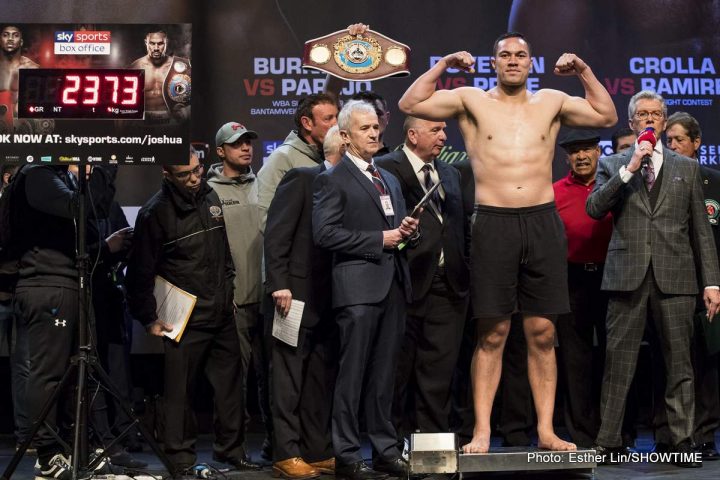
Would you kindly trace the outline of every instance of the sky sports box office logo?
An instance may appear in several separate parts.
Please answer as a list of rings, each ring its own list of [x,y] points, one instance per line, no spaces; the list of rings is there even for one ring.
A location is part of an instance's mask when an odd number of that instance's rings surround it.
[[[111,31],[56,31],[54,37],[54,53],[57,55],[109,55],[111,50]]]

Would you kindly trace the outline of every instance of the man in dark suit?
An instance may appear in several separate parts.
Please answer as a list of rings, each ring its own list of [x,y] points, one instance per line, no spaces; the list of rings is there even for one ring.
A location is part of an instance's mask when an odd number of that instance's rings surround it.
[[[412,300],[409,270],[404,249],[397,248],[417,233],[418,220],[405,216],[406,206],[398,180],[388,172],[375,167],[372,157],[379,149],[379,128],[377,116],[372,106],[362,101],[350,101],[343,107],[338,120],[341,135],[348,151],[337,166],[319,175],[314,182],[313,235],[316,245],[333,252],[332,273],[332,305],[335,311],[340,343],[340,360],[333,405],[332,432],[337,477],[355,480],[384,478],[386,472],[396,476],[407,476],[407,467],[397,447],[397,436],[391,421],[391,409],[397,353],[404,335],[405,303]],[[361,452],[358,418],[361,400],[364,401],[367,432],[373,448],[373,470],[364,464]]]
[[[292,300],[304,301],[304,305],[297,347],[293,346],[273,337],[272,358],[272,389],[274,393],[271,404],[274,421],[274,474],[290,479],[305,479],[318,476],[322,473],[333,474],[335,469],[330,428],[333,390],[337,368],[337,337],[331,310],[331,293],[330,273],[332,257],[329,252],[315,246],[312,237],[312,224],[313,182],[316,176],[335,165],[341,158],[341,142],[338,127],[334,125],[327,133],[324,140],[325,161],[320,166],[291,169],[282,179],[268,210],[264,246],[267,293],[271,294],[275,308],[283,315],[289,313]]]
[[[699,278],[704,288],[703,296],[710,318],[717,312],[720,302],[718,260],[704,206],[699,165],[695,162],[664,148],[659,141],[655,146],[642,140],[633,149],[601,160],[594,189],[587,202],[587,213],[598,220],[612,211],[614,227],[605,264],[602,289],[609,291],[607,323],[607,351],[601,400],[601,427],[597,438],[598,454],[622,453],[620,432],[627,392],[633,376],[640,343],[649,309],[661,339],[663,354],[668,370],[665,396],[670,433],[677,453],[691,454],[694,419],[693,373],[690,357],[690,344],[693,328],[693,314]],[[642,91],[631,97],[628,114],[630,126],[638,135],[648,127],[654,128],[655,138],[659,138],[665,126],[667,111],[664,99],[654,92]],[[694,467],[703,465],[683,455],[674,461],[677,466]]]
[[[720,459],[714,439],[715,433],[720,427],[720,412],[718,372],[719,354],[709,354],[705,340],[704,327],[706,320],[696,314],[704,310],[703,300],[699,297],[696,305],[695,328],[693,342],[693,364],[695,380],[695,423],[694,440],[702,454],[703,461]],[[666,129],[667,147],[677,153],[697,161],[702,139],[702,134],[700,126],[696,119],[688,113],[679,111],[672,114],[668,119]],[[720,171],[707,166],[700,166],[704,203],[715,242],[716,250],[720,253],[720,226],[718,220],[720,216]],[[656,450],[662,450],[662,443],[666,443],[669,436],[666,413],[662,411],[655,417],[656,433]]]
[[[445,122],[432,122],[408,116],[404,124],[405,142],[403,148],[376,159],[376,165],[388,171],[398,178],[408,209],[411,210],[434,184],[440,182],[440,186],[420,217],[422,225],[422,240],[407,253],[412,282],[413,299],[408,308],[405,337],[398,361],[398,370],[395,387],[394,416],[396,428],[400,428],[404,418],[410,421],[409,431],[436,432],[449,431],[450,386],[463,334],[468,303],[469,269],[467,260],[470,234],[468,221],[463,208],[459,172],[444,162],[436,160],[445,143]]]

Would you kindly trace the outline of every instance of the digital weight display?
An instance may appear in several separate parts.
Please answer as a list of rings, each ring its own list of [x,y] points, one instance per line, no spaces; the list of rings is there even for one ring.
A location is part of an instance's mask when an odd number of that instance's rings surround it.
[[[19,69],[18,110],[18,118],[88,119],[133,120],[142,120],[144,116],[144,103],[145,71],[140,69],[28,69]]]

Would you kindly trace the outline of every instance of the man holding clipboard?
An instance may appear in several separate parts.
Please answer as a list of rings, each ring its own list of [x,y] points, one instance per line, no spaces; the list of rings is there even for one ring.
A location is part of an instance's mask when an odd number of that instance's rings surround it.
[[[376,167],[372,158],[379,148],[379,125],[375,109],[364,101],[348,101],[339,114],[338,123],[342,140],[347,146],[347,152],[335,167],[318,175],[315,180],[312,219],[314,243],[334,253],[331,269],[332,301],[340,342],[340,359],[333,405],[332,432],[336,479],[365,480],[385,478],[387,474],[406,477],[408,469],[397,446],[397,435],[391,421],[391,408],[397,351],[403,337],[405,318],[405,303],[411,300],[410,278],[405,251],[397,248],[402,241],[416,234],[419,220],[406,216],[407,209],[398,180],[385,170]],[[360,443],[359,414],[361,399],[364,399],[367,431],[373,448],[373,469],[364,464]]]
[[[236,380],[241,376],[241,350],[233,316],[233,288],[234,268],[227,241],[222,207],[218,195],[203,178],[203,169],[196,152],[191,149],[189,165],[163,166],[163,181],[161,190],[144,205],[137,217],[133,247],[129,255],[127,281],[127,299],[131,314],[143,324],[151,335],[163,336],[165,377],[163,400],[163,411],[166,421],[162,438],[165,452],[180,472],[195,465],[197,459],[195,447],[197,430],[191,399],[200,371],[205,374],[214,390],[215,440],[213,444],[213,458],[242,470],[260,469],[247,460],[243,446],[243,383]],[[163,311],[177,310],[156,300],[154,293],[157,275],[171,284],[170,289],[175,287],[196,298],[182,336],[165,337],[174,327],[159,318]]]

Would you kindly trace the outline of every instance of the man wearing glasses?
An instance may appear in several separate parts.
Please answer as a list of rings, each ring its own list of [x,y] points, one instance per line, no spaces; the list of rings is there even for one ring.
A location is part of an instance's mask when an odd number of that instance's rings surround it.
[[[666,125],[667,109],[664,99],[654,92],[642,91],[631,97],[628,111],[629,125],[639,137],[639,142],[625,152],[601,159],[594,188],[586,204],[588,214],[597,220],[612,212],[614,227],[605,264],[602,289],[609,292],[606,359],[601,398],[601,426],[597,439],[597,454],[605,455],[603,463],[617,463],[625,449],[622,445],[620,432],[627,392],[633,377],[639,348],[649,311],[659,337],[667,370],[665,398],[670,435],[676,454],[673,464],[684,467],[699,467],[703,465],[693,455],[694,399],[693,374],[690,353],[695,299],[702,286],[704,302],[711,320],[720,305],[718,260],[703,200],[700,168],[696,162],[667,149],[658,141],[654,145],[639,135],[647,128],[653,127],[655,140],[659,139]]]
[[[222,206],[218,195],[203,178],[203,166],[199,162],[197,152],[191,150],[189,164],[164,167],[162,188],[142,208],[137,217],[133,247],[129,256],[127,283],[127,298],[131,314],[140,321],[151,335],[162,336],[172,328],[157,319],[154,292],[155,276],[159,276],[198,298],[180,342],[164,337],[164,402],[165,428],[162,436],[165,452],[179,471],[187,470],[197,461],[195,448],[197,429],[190,396],[195,389],[199,372],[204,372],[214,390],[215,434],[213,458],[241,469],[252,468],[245,460],[242,441],[243,383],[236,380],[241,376],[241,351],[233,315],[233,286],[234,270],[226,235]]]

